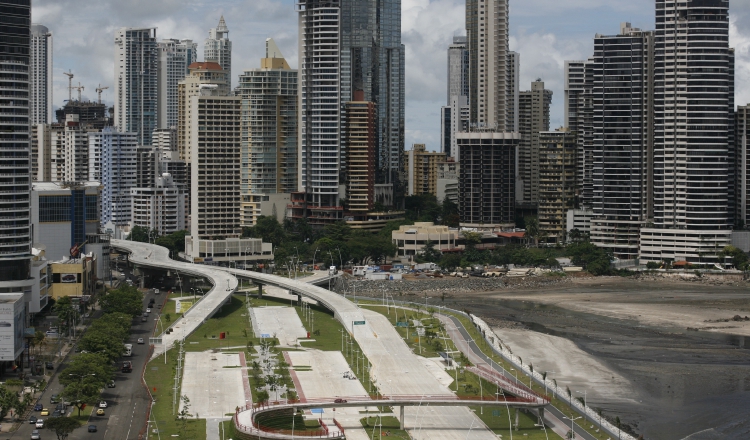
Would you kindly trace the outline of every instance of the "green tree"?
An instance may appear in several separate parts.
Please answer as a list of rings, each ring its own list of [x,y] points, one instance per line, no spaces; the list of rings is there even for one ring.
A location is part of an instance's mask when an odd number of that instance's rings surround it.
[[[332,223],[325,226],[323,230],[324,236],[336,242],[346,242],[350,237],[352,233],[351,227],[347,223],[343,221],[337,221],[339,222]]]
[[[440,251],[435,249],[435,243],[429,239],[424,245],[423,250],[421,254],[417,256],[416,261],[420,263],[427,262],[436,263],[440,261],[442,254]]]
[[[61,330],[64,332],[69,326],[75,314],[75,311],[73,307],[71,298],[68,296],[63,296],[58,298],[53,307],[53,311],[57,316],[60,324]]]
[[[286,234],[282,226],[274,216],[259,216],[254,227],[243,229],[243,236],[246,237],[259,238],[268,243],[272,243],[275,248],[281,245],[286,238]]]
[[[58,440],[63,440],[67,438],[75,429],[79,427],[79,423],[75,420],[71,418],[67,417],[53,417],[45,420],[45,428],[46,428],[52,431],[56,434]]]
[[[149,242],[150,234],[153,236],[150,231],[148,227],[138,226],[134,226],[131,230],[129,237],[129,241],[145,242]]]
[[[269,393],[265,390],[261,390],[256,393],[255,397],[258,403],[267,403],[270,397]]]
[[[599,247],[589,242],[579,242],[568,245],[566,249],[573,263],[581,266],[593,275],[608,275],[613,272],[611,266],[612,255],[608,250]]]
[[[523,220],[525,220],[525,230],[526,228],[525,237],[528,239],[532,239],[535,247],[538,246],[538,241],[540,237],[540,229],[538,219],[535,217],[527,217]]]
[[[184,433],[186,428],[187,419],[193,415],[189,411],[191,406],[190,401],[187,395],[183,395],[180,399],[182,402],[181,409],[178,414],[178,418],[181,422],[181,432]]]
[[[720,262],[723,263],[726,257],[731,257],[733,265],[736,269],[744,271],[750,269],[749,259],[747,254],[740,249],[734,246],[730,245],[723,248],[719,255]]]
[[[458,255],[453,253],[449,253],[447,254],[443,254],[439,264],[441,268],[446,269],[453,269],[459,266],[462,258]]]
[[[143,311],[143,294],[136,288],[132,286],[124,285],[115,290],[111,290],[107,292],[99,299],[99,303],[102,309],[107,312],[112,313],[116,312],[121,313],[135,317],[140,315]]]
[[[464,238],[466,249],[467,251],[475,249],[477,245],[481,243],[481,234],[477,232],[467,231],[463,231],[462,234]]]

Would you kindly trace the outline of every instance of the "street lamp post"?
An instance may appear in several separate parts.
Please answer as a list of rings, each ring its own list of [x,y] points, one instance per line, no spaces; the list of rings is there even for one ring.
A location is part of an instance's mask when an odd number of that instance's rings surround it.
[[[574,425],[574,421],[583,418],[581,417],[576,417],[570,416],[572,417],[564,417],[566,416],[562,417],[571,421],[571,439],[575,439]]]
[[[314,253],[313,262],[313,272],[315,269],[315,258],[319,249],[317,246]]]

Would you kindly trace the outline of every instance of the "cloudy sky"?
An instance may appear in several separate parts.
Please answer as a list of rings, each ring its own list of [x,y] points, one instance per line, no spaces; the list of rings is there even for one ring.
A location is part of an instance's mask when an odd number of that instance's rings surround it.
[[[97,0],[33,0],[32,21],[49,27],[54,36],[54,104],[59,107],[67,97],[67,78],[61,73],[71,70],[85,88],[84,96],[95,100],[97,85],[113,85],[113,34],[118,27],[157,27],[157,38],[187,38],[197,42],[201,53],[209,29],[216,26],[221,15],[225,16],[233,46],[233,83],[242,69],[259,67],[259,60],[263,55],[265,38],[273,37],[292,67],[297,67],[297,39],[296,12],[293,0]],[[594,34],[617,34],[620,22],[627,21],[642,29],[654,29],[654,0],[510,0],[510,47],[521,54],[521,90],[529,89],[531,81],[540,77],[554,93],[551,117],[553,129],[563,124],[563,68],[565,60],[585,59],[592,54]],[[464,0],[402,0],[402,40],[406,47],[406,149],[413,143],[426,143],[429,149],[439,149],[439,109],[446,99],[446,49],[454,35],[464,35]],[[737,51],[737,105],[750,103],[750,0],[730,0],[730,43]],[[113,92],[111,88],[102,94],[105,101],[113,103]]]

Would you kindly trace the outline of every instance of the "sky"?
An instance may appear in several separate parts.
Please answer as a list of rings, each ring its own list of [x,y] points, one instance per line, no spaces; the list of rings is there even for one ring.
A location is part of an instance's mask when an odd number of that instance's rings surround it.
[[[217,25],[221,14],[225,17],[233,47],[232,60],[233,84],[242,70],[259,67],[266,38],[273,37],[292,68],[297,68],[297,14],[294,0],[97,0],[33,0],[32,21],[47,26],[53,34],[54,78],[54,106],[62,106],[68,95],[66,72],[70,70],[85,88],[83,98],[96,99],[96,86],[111,86],[102,95],[103,101],[113,104],[114,60],[114,31],[121,27],[157,27],[157,39],[177,38],[197,41],[202,60],[203,45],[209,30]],[[510,49],[520,53],[520,90],[528,90],[532,81],[540,77],[553,93],[551,113],[551,130],[563,125],[564,60],[583,60],[592,55],[594,34],[618,34],[620,22],[631,22],[633,26],[646,30],[654,29],[654,0],[510,0]],[[465,35],[465,0],[402,0],[402,41],[406,48],[406,150],[414,143],[425,143],[430,151],[439,149],[440,107],[446,103],[447,48],[454,35]],[[736,49],[736,105],[750,104],[750,0],[730,0],[730,46]]]

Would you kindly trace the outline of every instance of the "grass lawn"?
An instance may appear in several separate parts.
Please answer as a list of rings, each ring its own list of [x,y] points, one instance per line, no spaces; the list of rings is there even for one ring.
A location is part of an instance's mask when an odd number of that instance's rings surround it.
[[[390,416],[386,417],[368,417],[360,419],[363,426],[371,439],[391,438],[398,439],[404,439],[408,440],[411,438],[406,431],[399,430],[400,424],[398,418]],[[381,438],[381,433],[383,434]]]
[[[174,381],[174,369],[176,368],[177,350],[172,349],[167,352],[167,362],[165,366],[163,355],[153,360],[146,366],[145,379],[155,401],[152,406],[152,412],[150,420],[155,423],[155,427],[160,433],[154,433],[149,429],[148,439],[157,439],[161,436],[166,437],[173,435],[179,435],[184,438],[201,439],[206,439],[206,428],[205,419],[189,419],[184,425],[174,414],[172,408],[173,395],[172,388]]]

